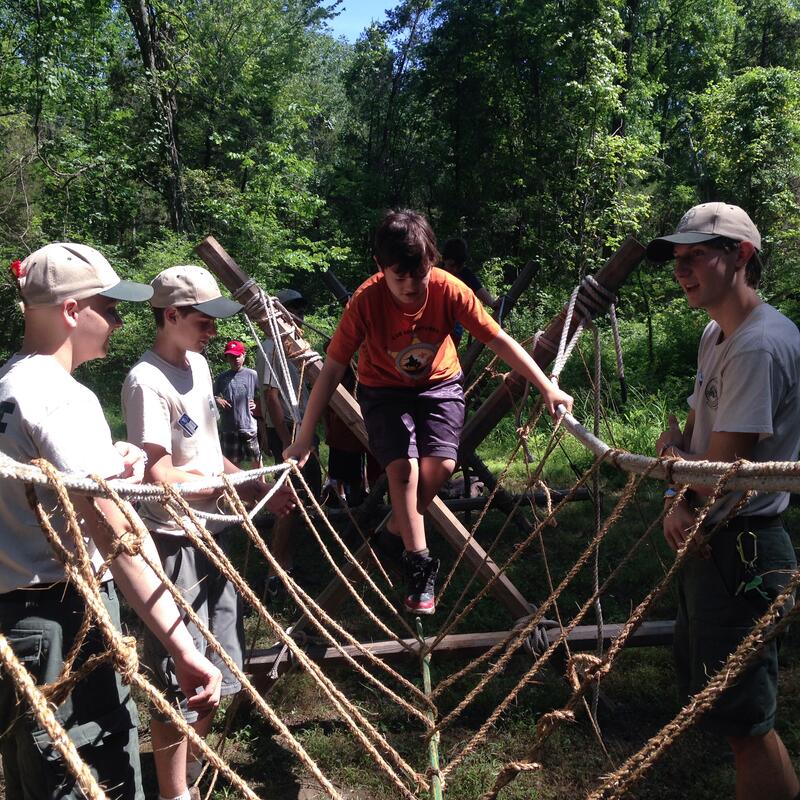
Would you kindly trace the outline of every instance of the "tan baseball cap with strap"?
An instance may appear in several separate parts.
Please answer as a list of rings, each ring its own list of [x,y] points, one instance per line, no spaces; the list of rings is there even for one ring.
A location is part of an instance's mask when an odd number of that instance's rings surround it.
[[[180,265],[163,270],[151,283],[153,294],[149,304],[156,308],[165,308],[170,306],[191,307],[214,318],[223,318],[232,316],[242,311],[243,305],[222,296],[216,281],[209,271],[201,267],[193,265]]]
[[[685,213],[672,235],[656,238],[648,244],[646,252],[649,260],[659,263],[673,258],[674,244],[695,244],[722,237],[738,242],[747,241],[753,244],[757,251],[760,251],[762,242],[760,233],[748,214],[741,207],[721,202],[713,202],[695,206]]]
[[[142,301],[149,299],[153,292],[150,286],[120,279],[106,258],[91,246],[73,243],[53,243],[40,248],[22,261],[14,270],[22,299],[28,308],[59,305],[67,299],[81,300],[98,294],[117,300]]]

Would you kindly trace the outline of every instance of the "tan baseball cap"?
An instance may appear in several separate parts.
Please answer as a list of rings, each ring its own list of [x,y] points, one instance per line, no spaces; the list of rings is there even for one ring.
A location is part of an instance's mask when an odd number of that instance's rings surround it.
[[[149,299],[153,291],[150,286],[120,279],[105,257],[92,247],[74,243],[51,243],[39,249],[20,262],[14,269],[23,301],[27,307],[38,307],[58,305],[70,298],[80,300],[99,294],[116,300],[141,301]]]
[[[153,294],[149,304],[156,308],[165,308],[169,306],[191,307],[214,318],[223,318],[232,316],[242,311],[242,305],[221,295],[216,281],[209,271],[201,267],[192,265],[182,265],[169,268],[159,273],[151,283]]]
[[[747,213],[740,207],[720,202],[713,202],[695,206],[685,213],[672,235],[656,238],[648,244],[646,251],[648,259],[658,263],[673,259],[673,248],[675,244],[694,244],[721,237],[737,241],[747,241],[753,244],[757,251],[761,251],[761,235]]]

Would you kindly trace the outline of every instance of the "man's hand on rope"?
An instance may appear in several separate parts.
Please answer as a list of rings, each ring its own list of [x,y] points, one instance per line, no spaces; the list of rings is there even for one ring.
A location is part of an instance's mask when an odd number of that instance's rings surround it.
[[[187,697],[189,709],[196,712],[203,716],[217,708],[219,704],[222,679],[221,671],[209,661],[193,647],[173,656],[176,674],[181,689]]]
[[[125,467],[122,473],[116,476],[119,479],[125,480],[131,483],[141,483],[143,479],[147,460],[145,452],[138,447],[128,442],[122,441],[114,442],[114,447],[123,459]]]
[[[680,450],[685,449],[684,444],[684,434],[675,415],[669,414],[669,425],[668,429],[661,433],[656,442],[656,452],[659,457],[666,455],[677,455],[679,454],[666,452],[670,448],[675,448]]]
[[[304,445],[303,443],[296,439],[295,442],[289,445],[283,452],[283,457],[285,461],[292,459],[296,460],[300,468],[303,467],[308,459],[313,447]]]
[[[685,497],[676,501],[663,520],[663,531],[666,542],[673,551],[677,552],[683,545],[696,522],[696,514]],[[705,547],[701,556],[708,557]]]
[[[296,506],[296,497],[289,483],[284,483],[275,493],[266,504],[266,509],[276,516],[281,517],[291,513]],[[246,502],[254,505],[260,501],[268,492],[272,488],[272,484],[260,479],[251,483],[240,485],[239,490],[240,497]]]

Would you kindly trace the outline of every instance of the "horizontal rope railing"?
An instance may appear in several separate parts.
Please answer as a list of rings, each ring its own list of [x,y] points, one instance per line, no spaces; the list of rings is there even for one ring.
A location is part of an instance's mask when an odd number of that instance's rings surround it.
[[[611,447],[589,431],[573,416],[567,413],[562,416],[562,426],[589,450],[597,456],[609,455],[607,460],[624,471],[639,474],[649,473],[651,477],[665,480],[678,484],[693,484],[713,487],[730,468],[730,462],[694,461],[651,457],[627,452]],[[730,491],[749,489],[766,492],[777,492],[781,491],[800,492],[800,461],[750,462],[743,461],[735,477],[729,480],[725,488]],[[562,413],[565,409],[560,405],[559,409]]]
[[[36,465],[18,462],[0,453],[0,479],[20,480],[26,483],[44,486],[48,485],[48,479]],[[140,500],[164,500],[167,496],[165,489],[159,484],[132,483],[121,479],[112,479],[107,482],[120,496],[129,501]],[[87,476],[74,473],[58,473],[66,489],[90,496],[105,496],[105,491],[97,482]],[[281,478],[292,468],[288,462],[282,464],[269,466],[238,472],[225,476],[235,486],[251,482],[267,474],[279,473]],[[181,496],[214,489],[224,490],[226,485],[222,475],[188,482],[171,484],[172,489]],[[218,515],[227,519],[229,515]],[[206,518],[215,516],[207,513]]]

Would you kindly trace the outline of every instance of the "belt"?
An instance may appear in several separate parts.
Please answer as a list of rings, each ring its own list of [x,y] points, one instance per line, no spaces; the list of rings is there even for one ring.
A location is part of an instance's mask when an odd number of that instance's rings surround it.
[[[736,532],[751,530],[759,530],[774,527],[783,527],[783,519],[781,514],[776,515],[765,515],[737,516],[720,525],[720,531],[725,530]],[[705,527],[714,527],[714,523]]]
[[[40,605],[64,602],[68,598],[80,596],[76,588],[71,584],[64,582],[58,582],[49,584],[36,584],[4,593],[0,593],[0,603],[15,603],[36,604]],[[107,581],[100,584],[100,591],[108,594],[111,581]]]

